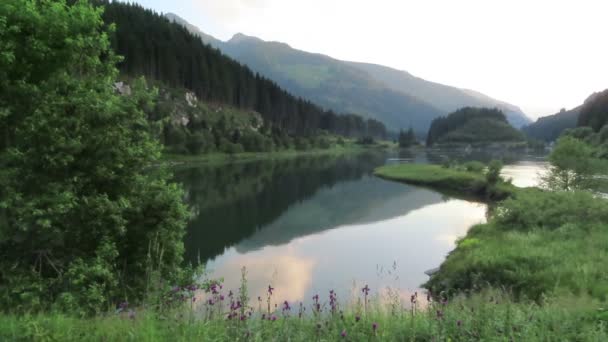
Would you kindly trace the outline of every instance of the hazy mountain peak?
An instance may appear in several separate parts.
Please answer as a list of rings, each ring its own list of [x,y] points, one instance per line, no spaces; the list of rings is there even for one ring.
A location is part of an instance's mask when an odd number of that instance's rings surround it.
[[[518,107],[492,98],[479,92],[445,85],[425,80],[407,72],[376,64],[341,61],[324,55],[294,49],[285,43],[268,41],[241,33],[236,33],[228,42],[223,42],[203,33],[199,29],[173,14],[167,14],[169,18],[180,23],[207,43],[219,49],[224,53],[274,81],[291,92],[321,105],[328,109],[344,112],[358,113],[381,120],[393,131],[412,126],[419,132],[426,130],[435,117],[447,114],[463,107],[495,107],[503,110],[512,125],[519,127],[532,122]]]

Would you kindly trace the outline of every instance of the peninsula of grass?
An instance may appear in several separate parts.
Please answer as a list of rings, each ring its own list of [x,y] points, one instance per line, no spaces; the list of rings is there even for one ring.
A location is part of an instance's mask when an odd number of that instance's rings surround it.
[[[511,184],[500,179],[494,184],[490,184],[484,172],[484,166],[477,164],[474,166],[446,166],[427,164],[395,164],[379,167],[373,173],[380,178],[431,188],[440,192],[458,197],[463,197],[493,201],[505,199],[514,192],[516,188]]]

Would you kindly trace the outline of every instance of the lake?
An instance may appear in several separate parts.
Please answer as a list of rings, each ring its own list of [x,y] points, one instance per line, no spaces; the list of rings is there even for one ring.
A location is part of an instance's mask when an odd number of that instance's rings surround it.
[[[359,296],[361,287],[367,285],[382,297],[392,294],[408,300],[412,292],[421,290],[419,286],[428,279],[425,271],[438,267],[453,248],[457,239],[465,235],[472,225],[485,222],[487,209],[485,204],[449,197],[428,189],[382,180],[372,175],[373,169],[386,163],[410,162],[419,163],[437,163],[446,158],[488,160],[495,156],[490,153],[464,154],[457,152],[433,151],[403,152],[374,152],[337,157],[333,156],[302,157],[293,159],[241,162],[218,166],[200,165],[180,168],[175,171],[176,179],[184,185],[188,202],[196,213],[189,226],[185,242],[187,260],[193,263],[206,262],[209,278],[223,278],[227,289],[239,288],[242,267],[246,267],[249,293],[252,298],[265,295],[269,285],[275,287],[275,301],[310,302],[315,293],[326,298],[330,290],[335,290],[341,300],[348,301]],[[546,165],[543,156],[507,155],[503,175],[512,179],[516,186],[532,186],[539,183],[538,174]]]

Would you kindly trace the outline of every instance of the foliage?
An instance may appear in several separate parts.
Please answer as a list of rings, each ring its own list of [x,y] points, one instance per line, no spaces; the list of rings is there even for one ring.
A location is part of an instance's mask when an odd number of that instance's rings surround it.
[[[588,99],[586,100],[581,109],[580,115],[578,119],[578,127],[584,126],[591,127],[596,133],[604,126],[608,124],[608,89],[601,92],[594,94]]]
[[[454,112],[445,117],[441,117],[433,120],[427,136],[427,145],[431,146],[437,143],[481,143],[523,141],[523,135],[509,124],[503,112],[497,109],[465,107]]]
[[[594,155],[594,148],[580,139],[590,138],[594,133],[588,129],[578,129],[568,133],[561,137],[549,157],[551,164],[548,174],[544,177],[543,181],[548,188],[556,190],[567,190],[589,188],[593,187],[595,182],[595,174],[602,169],[603,162],[597,159]]]
[[[489,186],[494,186],[501,180],[500,175],[503,165],[501,161],[497,160],[492,160],[488,165],[487,170],[485,176],[486,176],[486,180]]]
[[[144,294],[145,279],[153,270],[164,279],[175,281],[182,276],[183,233],[188,213],[182,202],[182,192],[176,185],[168,183],[164,172],[145,169],[160,156],[160,146],[149,136],[150,129],[142,109],[147,108],[155,93],[147,90],[144,82],[135,82],[131,96],[118,96],[113,88],[118,73],[114,66],[117,59],[111,51],[107,33],[103,30],[102,11],[82,1],[69,5],[64,1],[7,0],[0,3],[1,42],[4,46],[0,60],[0,107],[3,145],[0,149],[1,174],[0,181],[0,307],[17,311],[47,309],[50,305],[84,314],[101,311],[119,299],[140,299]]]

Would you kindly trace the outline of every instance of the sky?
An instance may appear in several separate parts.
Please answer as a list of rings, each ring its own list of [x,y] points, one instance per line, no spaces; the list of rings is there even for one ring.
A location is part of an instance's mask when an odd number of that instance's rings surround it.
[[[289,0],[136,0],[142,5],[164,13],[173,12],[200,28],[204,32],[222,40],[227,40],[239,32],[271,41],[285,42],[297,49],[325,54],[338,59],[380,64],[406,71],[424,79],[449,85],[476,90],[490,96],[519,106],[531,119],[552,114],[563,108],[569,109],[578,106],[592,93],[608,88],[608,0]]]

